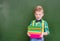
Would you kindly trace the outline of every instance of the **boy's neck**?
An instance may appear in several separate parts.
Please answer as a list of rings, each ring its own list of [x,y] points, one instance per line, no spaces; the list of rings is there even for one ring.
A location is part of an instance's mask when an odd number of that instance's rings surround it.
[[[41,22],[43,20],[41,19],[39,20],[37,19],[36,18],[36,22]]]

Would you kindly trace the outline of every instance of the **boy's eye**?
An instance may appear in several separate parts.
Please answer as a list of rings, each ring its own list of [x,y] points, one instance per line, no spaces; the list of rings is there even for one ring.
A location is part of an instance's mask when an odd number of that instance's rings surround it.
[[[40,13],[39,15],[41,15]]]
[[[40,13],[39,15],[41,15]]]
[[[34,14],[37,15],[39,14]]]

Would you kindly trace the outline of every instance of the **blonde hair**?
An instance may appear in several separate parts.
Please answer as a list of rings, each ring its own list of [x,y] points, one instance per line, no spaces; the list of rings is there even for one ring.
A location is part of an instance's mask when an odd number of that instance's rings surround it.
[[[43,13],[43,7],[39,5],[37,5],[34,9],[34,14],[36,11],[40,11],[38,12],[42,11]]]

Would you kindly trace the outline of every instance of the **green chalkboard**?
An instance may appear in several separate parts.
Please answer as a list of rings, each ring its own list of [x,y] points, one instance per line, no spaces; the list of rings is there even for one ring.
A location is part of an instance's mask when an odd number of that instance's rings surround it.
[[[60,29],[60,18],[59,20],[60,16],[60,0],[0,0],[0,41],[29,41],[29,38],[26,33],[27,31],[27,26],[29,25],[30,21],[34,19],[33,10],[33,8],[37,5],[42,5],[43,6],[45,15],[44,18],[48,23],[49,25],[50,35],[46,36],[45,37],[45,41],[60,41],[59,36],[60,38],[60,31],[59,33]]]

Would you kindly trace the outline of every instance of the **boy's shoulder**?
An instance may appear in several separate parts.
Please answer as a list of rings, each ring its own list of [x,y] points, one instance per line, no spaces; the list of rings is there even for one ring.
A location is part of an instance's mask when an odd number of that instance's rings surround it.
[[[48,24],[49,23],[45,20],[43,20],[44,22],[44,24]]]
[[[46,22],[48,21],[41,19],[45,22]]]

